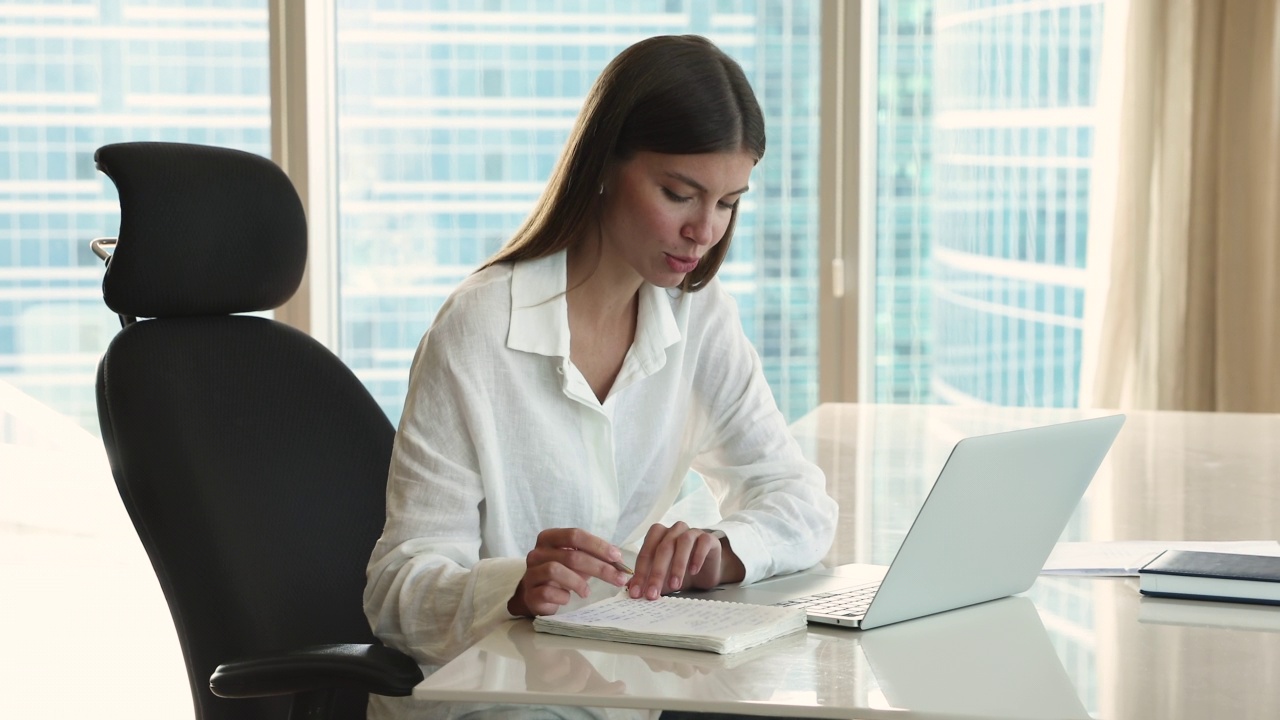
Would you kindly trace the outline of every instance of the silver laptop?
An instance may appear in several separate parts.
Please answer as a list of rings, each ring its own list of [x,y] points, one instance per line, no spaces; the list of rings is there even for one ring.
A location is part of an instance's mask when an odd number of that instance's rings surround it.
[[[858,564],[812,569],[742,587],[725,587],[703,593],[720,600],[761,604],[805,607],[811,622],[868,629],[1008,596],[1031,587],[1123,424],[1123,414],[968,438],[957,442],[889,567]]]

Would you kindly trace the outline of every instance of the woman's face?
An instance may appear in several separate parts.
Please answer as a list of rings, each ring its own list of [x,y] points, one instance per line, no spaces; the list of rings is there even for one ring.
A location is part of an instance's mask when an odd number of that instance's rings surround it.
[[[660,287],[677,287],[725,234],[736,203],[747,189],[750,173],[755,163],[751,155],[744,151],[681,155],[640,152],[616,167],[605,185],[602,200],[603,263],[622,269],[628,267],[643,280]]]

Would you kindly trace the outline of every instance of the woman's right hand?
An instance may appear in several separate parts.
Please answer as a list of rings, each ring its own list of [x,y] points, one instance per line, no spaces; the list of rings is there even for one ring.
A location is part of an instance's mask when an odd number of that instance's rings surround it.
[[[584,598],[589,594],[588,579],[595,577],[622,588],[629,576],[613,565],[622,561],[621,551],[606,541],[584,530],[576,528],[557,528],[542,531],[538,536],[535,547],[526,557],[526,571],[508,604],[508,611],[515,616],[551,615],[569,602],[572,592]]]

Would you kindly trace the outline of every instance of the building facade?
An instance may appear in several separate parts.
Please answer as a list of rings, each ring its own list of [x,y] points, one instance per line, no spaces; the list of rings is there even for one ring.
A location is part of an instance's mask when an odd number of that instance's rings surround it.
[[[767,116],[770,148],[753,176],[722,281],[738,301],[744,323],[783,411],[793,419],[815,406],[817,397],[817,166],[819,54],[819,5],[751,0],[650,0],[646,1],[518,0],[479,3],[457,0],[338,0],[335,4],[338,149],[338,350],[394,421],[399,415],[413,351],[448,292],[504,242],[534,204],[590,84],[609,59],[630,43],[652,34],[692,32],[709,36],[742,64]],[[270,156],[270,108],[267,9],[263,0],[70,0],[61,3],[2,0],[0,12],[0,227],[0,381],[96,430],[92,388],[94,366],[119,324],[101,302],[102,263],[87,250],[90,238],[115,235],[119,222],[115,188],[94,166],[92,152],[106,142],[161,140],[228,146]]]
[[[1074,407],[1077,403],[1082,341],[1090,179],[1102,20],[1102,2],[1025,3],[970,0],[939,0],[936,16],[936,130],[933,270],[935,302],[933,396],[950,404],[979,403],[1016,406]]]
[[[90,239],[117,234],[120,216],[114,185],[94,168],[93,152],[103,144],[133,140],[158,140],[222,145],[270,155],[267,13],[263,2],[248,0],[185,4],[99,0],[75,2],[0,2],[0,226],[0,382],[97,432],[93,379],[97,360],[120,325],[101,300],[102,262],[88,249]]]
[[[919,403],[932,401],[933,303],[932,249],[934,216],[934,0],[881,0],[878,7],[876,60],[875,171],[874,358],[871,399],[876,402]]]

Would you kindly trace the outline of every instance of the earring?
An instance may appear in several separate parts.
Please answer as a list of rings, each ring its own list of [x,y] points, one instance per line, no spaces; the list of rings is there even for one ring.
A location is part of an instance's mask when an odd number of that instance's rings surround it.
[[[602,182],[600,185],[598,194],[603,195],[604,193],[604,185]]]

